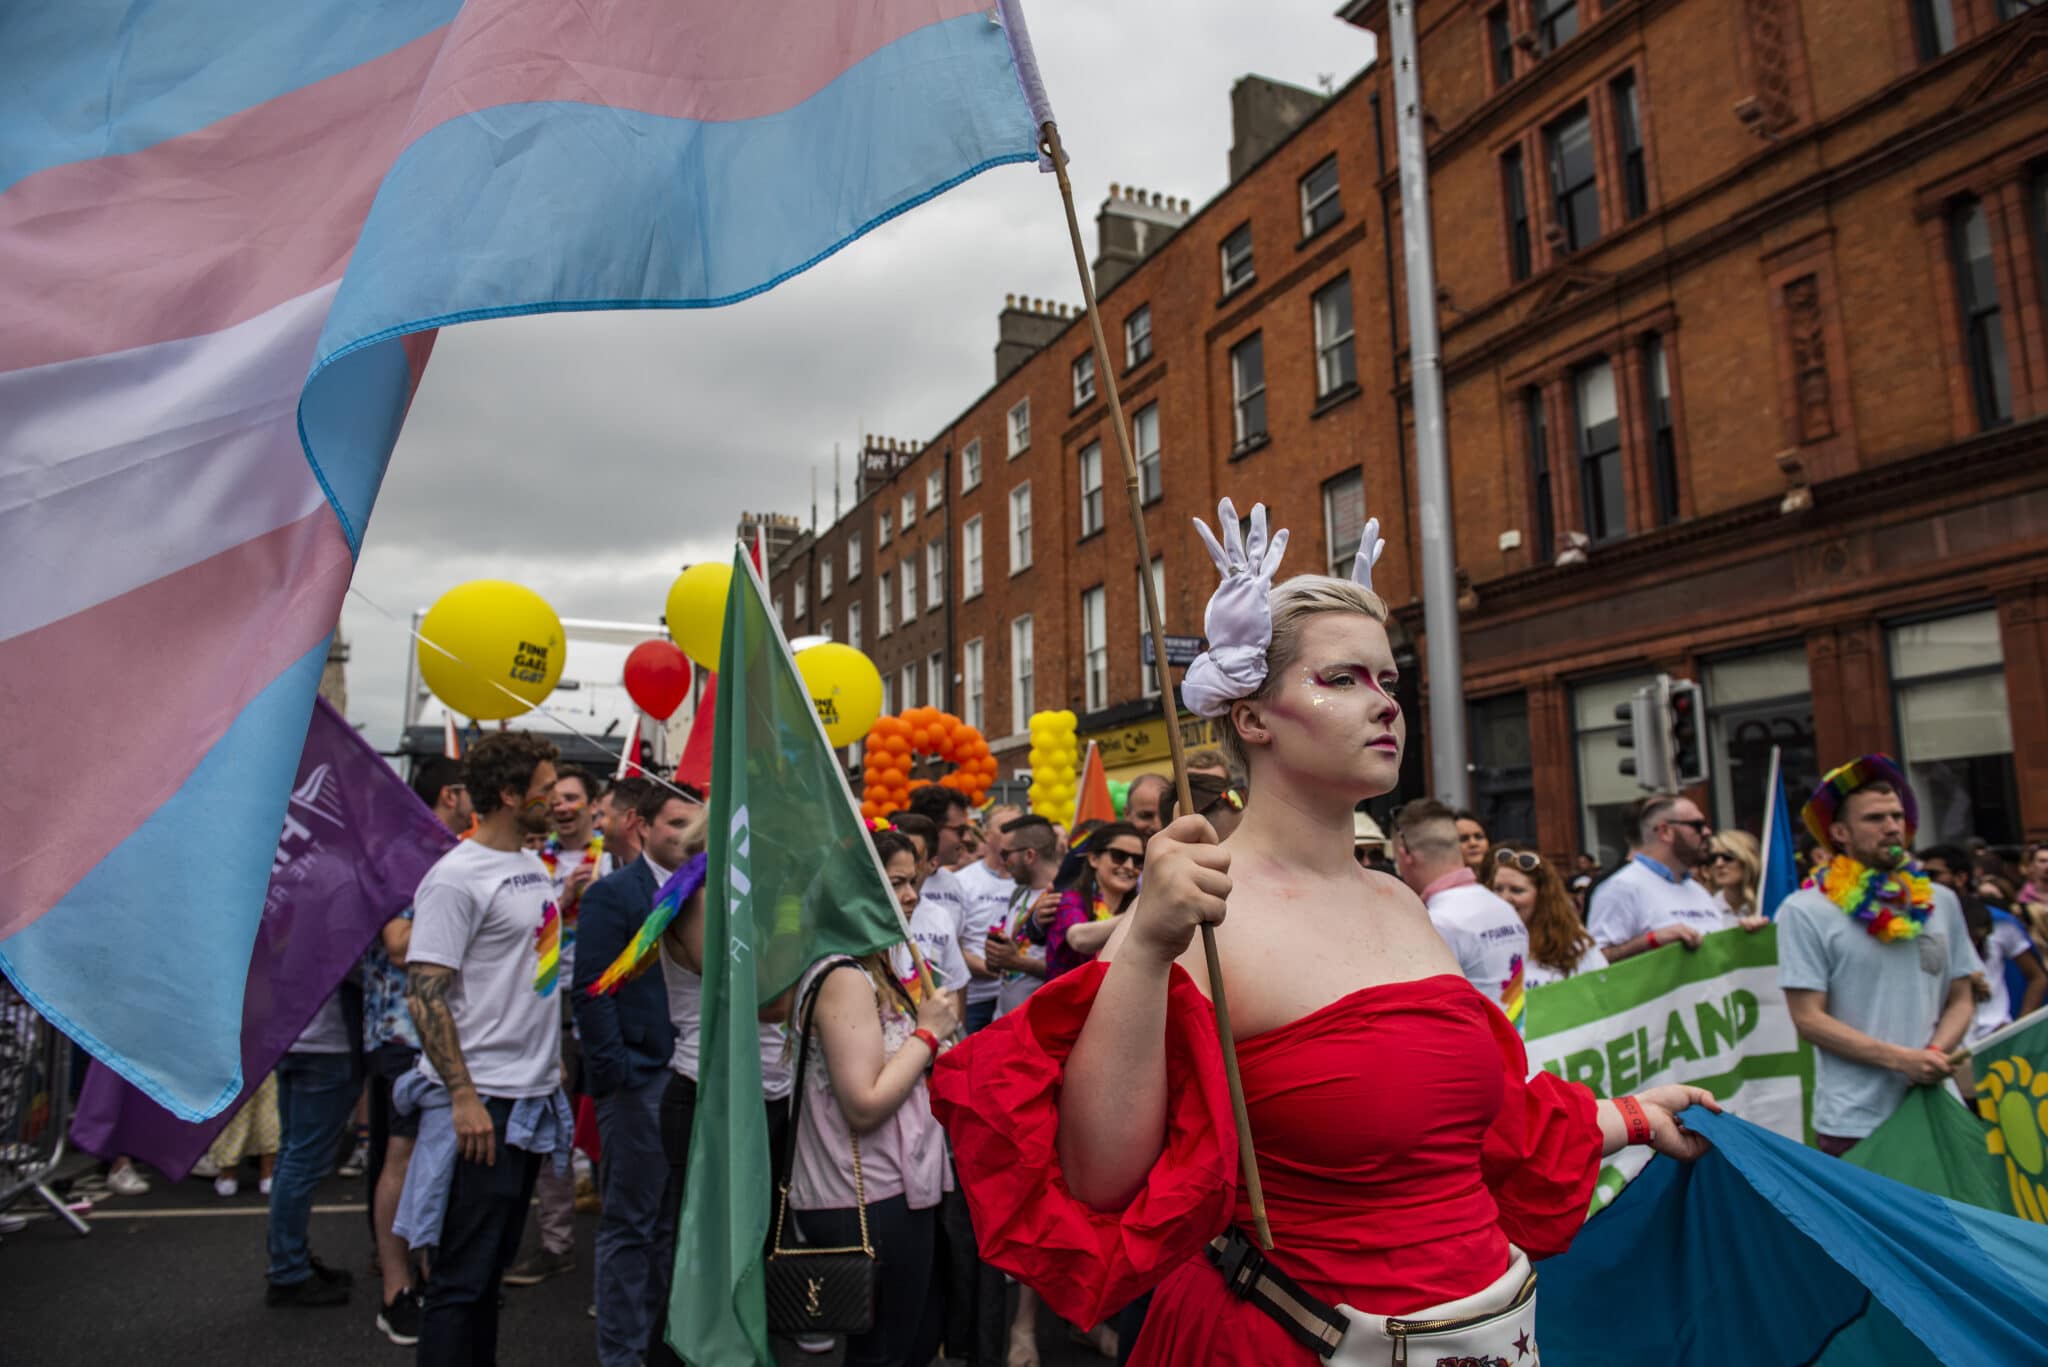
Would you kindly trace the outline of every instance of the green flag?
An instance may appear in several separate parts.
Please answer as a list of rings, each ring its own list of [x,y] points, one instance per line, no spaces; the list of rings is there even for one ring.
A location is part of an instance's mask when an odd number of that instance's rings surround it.
[[[760,1008],[789,990],[813,961],[832,953],[864,955],[905,940],[908,932],[870,845],[856,804],[746,554],[736,552],[723,632],[709,814],[699,1083],[670,1302],[669,1342],[685,1360],[708,1367],[751,1362],[773,1367],[764,1303],[763,1250],[768,1231],[770,1167],[757,1019]]]
[[[1974,1111],[1958,1102],[1946,1087],[1915,1087],[1888,1120],[1846,1155],[1851,1163],[1937,1195],[2048,1225],[2048,1037],[2048,1011],[2038,1011],[1980,1041],[1971,1051],[1977,1089]]]

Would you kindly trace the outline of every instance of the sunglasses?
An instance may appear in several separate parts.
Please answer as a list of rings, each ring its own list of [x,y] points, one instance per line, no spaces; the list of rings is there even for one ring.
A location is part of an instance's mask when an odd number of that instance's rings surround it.
[[[1495,864],[1504,866],[1511,865],[1525,873],[1532,873],[1541,866],[1540,856],[1533,852],[1501,848],[1494,851]]]
[[[1706,862],[1712,865],[1717,865],[1737,862],[1734,856],[1725,852],[1715,851],[1708,856]]]
[[[1711,828],[1711,823],[1704,819],[1686,820],[1667,818],[1667,824],[1691,828],[1695,833],[1704,836]]]
[[[1116,867],[1130,866],[1142,870],[1145,863],[1145,855],[1141,852],[1132,852],[1111,847],[1103,852]]]

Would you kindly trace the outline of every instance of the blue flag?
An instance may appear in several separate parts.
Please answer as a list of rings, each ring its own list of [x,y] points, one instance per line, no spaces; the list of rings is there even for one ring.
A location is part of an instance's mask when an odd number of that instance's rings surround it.
[[[1759,907],[1765,916],[1773,918],[1784,901],[1798,889],[1800,881],[1797,853],[1788,801],[1784,786],[1782,767],[1774,753],[1772,769],[1772,782],[1765,822],[1766,832],[1765,859],[1759,892]]]

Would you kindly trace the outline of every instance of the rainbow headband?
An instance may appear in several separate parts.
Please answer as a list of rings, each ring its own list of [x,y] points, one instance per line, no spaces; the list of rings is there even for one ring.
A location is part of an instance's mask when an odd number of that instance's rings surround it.
[[[1822,848],[1834,852],[1828,829],[1836,820],[1842,804],[1850,794],[1872,783],[1881,782],[1890,784],[1900,796],[1906,824],[1905,843],[1909,848],[1913,843],[1918,825],[1917,802],[1903,770],[1892,757],[1880,753],[1867,755],[1839,766],[1825,774],[1802,810],[1802,820],[1808,831]]]

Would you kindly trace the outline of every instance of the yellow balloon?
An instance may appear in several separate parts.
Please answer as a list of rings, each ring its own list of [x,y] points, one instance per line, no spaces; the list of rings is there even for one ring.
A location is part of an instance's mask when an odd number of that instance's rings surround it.
[[[693,661],[707,669],[717,671],[732,570],[728,564],[705,562],[686,568],[671,585],[666,604],[667,626],[672,639]]]
[[[434,695],[453,711],[476,720],[498,720],[522,715],[547,697],[563,673],[567,644],[558,615],[538,594],[520,585],[498,580],[474,580],[449,589],[429,609],[418,630],[425,639],[417,648],[422,678]]]
[[[802,651],[794,658],[831,744],[837,747],[851,744],[865,737],[881,715],[883,689],[881,675],[871,660],[860,651],[844,643],[825,643]]]

